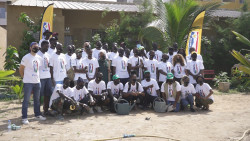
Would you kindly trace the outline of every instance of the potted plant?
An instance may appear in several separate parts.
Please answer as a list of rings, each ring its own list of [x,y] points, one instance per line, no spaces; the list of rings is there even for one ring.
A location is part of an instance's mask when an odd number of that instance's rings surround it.
[[[215,86],[217,86],[219,90],[219,91],[224,92],[228,92],[230,87],[230,81],[228,75],[227,77],[227,72],[220,72],[219,74],[215,76],[214,80],[215,82]]]

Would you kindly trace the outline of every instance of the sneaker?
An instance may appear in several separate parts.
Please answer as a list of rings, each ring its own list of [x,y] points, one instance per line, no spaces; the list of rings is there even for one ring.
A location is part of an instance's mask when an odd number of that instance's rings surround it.
[[[25,125],[28,125],[29,123],[28,119],[26,118],[27,119],[22,119],[22,123]]]
[[[91,114],[94,114],[93,108],[91,107],[90,107],[88,112]]]
[[[44,117],[41,115],[37,116],[36,118],[42,121],[46,120],[46,117]]]
[[[104,111],[102,111],[100,106],[96,106],[95,108],[98,113],[102,113]]]

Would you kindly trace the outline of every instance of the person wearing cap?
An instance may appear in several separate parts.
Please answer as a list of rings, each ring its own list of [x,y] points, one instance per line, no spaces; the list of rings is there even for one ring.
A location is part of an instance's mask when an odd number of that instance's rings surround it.
[[[155,99],[155,98],[160,97],[160,93],[159,89],[160,89],[156,80],[151,78],[150,73],[149,71],[145,71],[144,74],[144,78],[145,78],[141,83],[143,87],[145,95],[147,107],[150,104],[154,105],[153,104],[153,103]]]
[[[173,66],[170,62],[166,61],[170,58],[169,57],[165,52],[162,56],[162,60],[163,61],[159,62],[158,66],[159,68],[158,67],[159,77],[159,81],[158,83],[160,87],[164,82],[165,82],[167,74],[168,73],[172,72],[173,74]]]
[[[73,99],[74,95],[72,88],[69,87],[70,83],[70,79],[67,77],[66,76],[63,80],[63,84],[58,84],[56,85],[54,90],[52,94],[50,99],[49,106],[53,111],[54,115],[57,114],[58,114],[58,119],[64,119],[63,116],[64,113],[71,113],[70,110],[70,106],[76,106],[77,102]]]
[[[29,124],[29,120],[28,122],[27,116],[29,101],[32,90],[33,91],[34,109],[35,117],[40,120],[46,120],[46,118],[41,115],[40,108],[40,91],[41,87],[40,80],[40,73],[39,68],[42,64],[41,60],[43,59],[36,53],[40,50],[39,49],[38,45],[36,42],[32,42],[30,45],[30,53],[27,54],[22,58],[19,70],[20,75],[23,79],[24,87],[23,85],[24,95],[24,99],[22,105],[22,123],[25,124]]]
[[[204,110],[209,110],[209,105],[210,105],[214,102],[213,91],[211,87],[210,87],[208,83],[204,83],[204,77],[200,75],[196,78],[197,83],[196,88],[196,97],[195,101],[196,103],[196,107],[201,108]]]
[[[44,114],[42,115],[50,115],[49,110],[48,112],[49,106],[50,97],[53,91],[51,77],[49,64],[50,62],[50,57],[48,53],[47,53],[49,46],[49,42],[45,40],[41,43],[41,47],[37,54],[42,58],[41,62],[42,62],[40,67],[39,67],[41,88],[40,92],[40,96],[41,102],[44,102],[43,105]]]
[[[137,78],[139,81],[139,82],[141,81],[143,76],[142,75],[142,69],[144,65],[143,64],[143,60],[140,56],[139,58],[139,52],[137,48],[134,50],[134,56],[131,56],[128,60],[128,68],[130,71],[131,73],[132,71],[136,72],[137,76]]]
[[[143,106],[144,109],[146,105],[145,98],[145,96],[143,88],[141,84],[137,81],[137,77],[135,73],[133,71],[130,77],[130,81],[125,84],[123,91],[122,98],[123,98],[129,102],[129,103],[133,104],[135,102],[139,105]]]
[[[56,53],[57,49],[56,51],[57,39],[54,37],[53,37],[49,39],[50,45],[49,43],[49,48],[47,52],[50,56],[51,56]]]
[[[112,62],[113,69],[113,73],[118,75],[120,78],[121,83],[124,85],[128,82],[129,78],[129,72],[130,74],[128,67],[128,58],[124,56],[124,50],[123,48],[119,48],[118,53],[119,51],[119,56],[115,58]]]
[[[158,81],[158,62],[155,58],[154,60],[155,53],[152,49],[149,54],[150,57],[144,61],[144,69],[149,71],[152,79],[156,79],[154,80]]]
[[[193,53],[191,52],[197,52],[194,50],[196,49],[192,47],[190,48],[189,49],[189,55],[186,56],[186,60],[187,62],[192,60],[191,54]],[[203,62],[203,59],[201,55],[199,54],[197,54],[197,60],[201,60],[199,61]]]
[[[84,111],[91,113],[93,113],[93,109],[92,111],[89,106],[94,104],[93,102],[93,98],[89,93],[89,92],[85,86],[84,85],[85,82],[84,81],[80,76],[77,80],[76,86],[72,88],[73,96],[73,98],[77,104],[76,108],[75,109],[80,112],[81,115]]]
[[[68,45],[67,49],[67,53],[65,55],[66,66],[67,76],[72,80],[74,80],[74,70],[73,68],[76,64],[75,65],[76,61],[76,56],[72,54],[75,54],[73,50],[73,47],[70,45]]]
[[[174,80],[174,75],[172,73],[168,73],[167,76],[167,77],[166,81],[162,84],[161,89],[162,94],[164,99],[165,99],[167,104],[173,106],[175,112],[179,112],[180,108],[180,100],[181,90],[181,86],[178,82]]]
[[[110,109],[113,113],[114,111],[114,102],[117,102],[117,99],[122,96],[123,86],[123,85],[120,81],[120,77],[117,75],[113,75],[112,79],[113,81],[108,82],[107,87],[108,96],[110,99]]]
[[[173,58],[172,62],[173,64],[174,69],[173,67],[173,72],[175,79],[175,81],[179,81],[177,82],[181,83],[181,79],[185,74],[186,76],[186,64],[184,58],[181,54],[176,54]]]
[[[88,82],[86,75],[86,74],[88,71],[87,63],[86,63],[82,57],[82,49],[78,48],[77,50],[76,48],[76,60],[75,58],[74,63],[75,65],[73,66],[75,74],[74,78],[75,84],[76,82],[79,78],[82,78],[85,84],[86,83]]]
[[[203,75],[204,67],[203,63],[199,60],[197,60],[197,53],[195,52],[193,52],[191,56],[192,58],[192,60],[190,61],[188,61],[186,69],[187,71],[187,75],[189,75],[190,83],[194,85],[195,87],[197,83],[196,81],[196,77],[199,75]]]
[[[157,43],[153,43],[152,46],[155,53],[154,59],[155,59],[159,62],[161,62],[162,58],[162,53],[163,55],[162,51],[158,50],[158,46]],[[147,54],[148,59],[149,57],[150,59],[149,55],[149,51]]]
[[[183,83],[181,86],[181,106],[185,109],[189,108],[188,107],[189,104],[190,106],[190,110],[191,112],[195,112],[194,108],[193,110],[194,101],[193,96],[195,96],[196,92],[196,91],[193,85],[189,83],[189,78],[188,76],[184,76],[182,79]]]
[[[101,72],[97,72],[96,77],[96,78],[90,81],[88,85],[88,90],[90,95],[91,94],[94,99],[95,102],[94,107],[98,113],[103,112],[101,108],[103,107],[101,106],[104,106],[108,104],[109,100],[107,97],[106,86],[105,82],[102,80],[103,74]],[[91,106],[91,110],[93,110],[92,108]],[[92,101],[91,101],[92,103],[94,102]]]
[[[45,40],[49,42],[50,37],[52,34],[53,33],[48,30],[47,30],[43,33],[43,37],[39,42],[39,47],[41,47],[42,40],[43,42]]]
[[[55,87],[56,84],[63,84],[63,81],[65,77],[67,77],[66,65],[67,63],[65,59],[65,55],[61,52],[63,52],[62,44],[60,43],[59,42],[56,46],[57,51],[56,53],[52,55],[50,63],[50,68],[52,83],[53,81]]]

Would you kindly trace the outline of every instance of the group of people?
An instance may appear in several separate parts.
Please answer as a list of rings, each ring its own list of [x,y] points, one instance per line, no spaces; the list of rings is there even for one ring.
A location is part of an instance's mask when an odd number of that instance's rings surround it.
[[[139,43],[130,51],[124,42],[118,47],[117,43],[112,43],[112,51],[109,51],[107,42],[103,45],[101,41],[97,41],[93,50],[89,41],[85,42],[82,48],[75,49],[75,45],[69,45],[65,54],[63,52],[63,48],[62,44],[58,42],[58,34],[53,34],[48,30],[43,33],[44,37],[39,43],[33,42],[30,45],[30,52],[22,58],[21,64],[19,70],[20,74],[23,79],[24,87],[24,99],[22,105],[22,120],[23,124],[29,124],[27,117],[27,112],[30,95],[33,91],[34,107],[34,112],[37,119],[46,120],[46,116],[51,115],[58,115],[59,119],[63,119],[63,114],[78,113],[88,112],[86,113],[102,112],[104,108],[115,113],[114,104],[121,99],[125,99],[131,104],[137,103],[136,106],[144,110],[152,107],[154,100],[162,97],[168,105],[172,105],[174,112],[190,109],[190,111],[195,112],[193,107],[195,102],[196,107],[207,110],[214,101],[212,88],[208,84],[204,82],[203,73],[204,68],[202,56],[196,53],[194,48],[189,49],[190,54],[186,56],[185,50],[182,48],[178,49],[178,44],[176,43],[171,47],[168,48],[169,53],[164,53],[158,49],[158,45],[154,42],[152,45],[153,50],[146,52],[145,48]],[[43,115],[40,111],[40,100],[43,96]]]

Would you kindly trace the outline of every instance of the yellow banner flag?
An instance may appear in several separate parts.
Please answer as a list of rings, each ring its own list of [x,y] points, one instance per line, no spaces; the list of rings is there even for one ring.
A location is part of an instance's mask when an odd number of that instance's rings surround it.
[[[201,44],[202,30],[203,22],[205,14],[205,11],[204,11],[200,13],[195,19],[192,25],[195,29],[190,32],[188,38],[186,48],[186,54],[188,55],[192,52],[189,52],[190,47],[191,48],[195,48],[196,51],[199,55],[201,51]]]
[[[49,4],[51,5],[48,5],[46,9],[44,11],[42,20],[41,25],[40,40],[44,38],[43,34],[46,30],[50,30],[48,31],[52,32],[53,26],[53,4]]]

